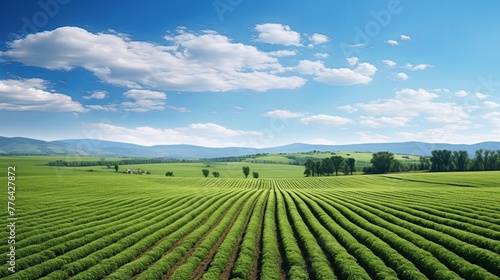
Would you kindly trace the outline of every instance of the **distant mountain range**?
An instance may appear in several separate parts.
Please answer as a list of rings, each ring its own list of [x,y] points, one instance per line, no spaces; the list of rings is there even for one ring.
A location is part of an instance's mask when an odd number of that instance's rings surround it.
[[[88,139],[76,139],[53,141],[47,141],[18,137],[0,137],[0,155],[40,155],[45,154],[56,155],[75,155],[109,157],[139,157],[156,158],[160,157],[186,159],[196,159],[239,156],[261,153],[291,153],[315,151],[332,151],[370,152],[387,151],[399,154],[430,156],[432,150],[444,149],[451,150],[466,150],[471,157],[479,149],[500,150],[500,142],[484,142],[470,145],[462,144],[429,143],[419,142],[379,143],[341,145],[318,145],[298,143],[268,148],[255,148],[237,147],[215,148],[187,145],[168,145],[146,146],[117,142]]]

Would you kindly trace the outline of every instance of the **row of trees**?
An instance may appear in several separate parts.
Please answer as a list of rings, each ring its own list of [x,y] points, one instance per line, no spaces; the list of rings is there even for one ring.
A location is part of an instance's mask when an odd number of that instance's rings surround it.
[[[250,173],[250,167],[246,166],[244,166],[243,168],[242,166],[243,173],[245,177],[246,179]],[[208,177],[210,173],[211,172],[207,169],[203,169],[202,172],[202,173],[204,177]],[[217,171],[212,172],[212,174],[215,178],[216,178],[220,177],[220,173]],[[252,174],[253,178],[259,178],[259,173],[257,172],[253,172]]]
[[[304,163],[305,168],[304,175],[308,176],[323,176],[325,175],[330,176],[334,173],[338,176],[339,171],[345,174],[350,174],[352,175],[355,170],[355,158],[348,158],[346,159],[341,156],[332,156],[332,157],[321,159],[323,160],[316,161],[309,159]]]
[[[433,150],[431,158],[430,157],[431,164],[430,171],[481,171],[500,170],[500,150],[489,150],[480,149],[475,152],[474,158],[470,158],[467,151],[460,151],[438,150]]]

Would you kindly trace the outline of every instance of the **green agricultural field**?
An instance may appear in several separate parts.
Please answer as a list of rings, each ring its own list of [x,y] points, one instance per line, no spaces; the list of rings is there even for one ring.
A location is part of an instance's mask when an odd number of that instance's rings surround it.
[[[206,169],[221,172],[221,178],[202,178],[203,164],[190,164],[123,166],[119,168],[139,168],[150,171],[151,175],[133,175],[118,173],[101,167],[79,168],[60,168],[44,166],[49,157],[1,157],[0,178],[4,183],[3,211],[0,216],[4,223],[0,238],[0,279],[295,279],[500,279],[500,172],[428,173],[341,176],[302,178],[303,167],[271,164],[247,164],[262,177],[244,179],[240,167],[248,163],[218,163]],[[6,213],[9,196],[15,196],[14,215]],[[8,181],[15,185],[15,193],[8,194]],[[17,166],[14,175],[7,173],[9,164]],[[168,166],[176,177],[164,177]],[[8,226],[12,217],[16,217],[14,230]],[[297,176],[286,175],[297,172]]]

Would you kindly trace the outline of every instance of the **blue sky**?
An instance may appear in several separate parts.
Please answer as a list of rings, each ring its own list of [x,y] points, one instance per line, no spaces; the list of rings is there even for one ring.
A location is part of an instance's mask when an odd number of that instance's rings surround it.
[[[19,2],[10,0],[0,2],[0,116],[3,121],[0,136],[18,136],[49,140],[88,138],[152,145],[181,143],[215,147],[231,146],[268,147],[298,142],[321,144],[418,141],[438,143],[472,143],[500,140],[500,4],[493,0],[482,1],[480,5],[471,1],[421,1],[399,0],[369,1],[288,1],[286,6],[279,2],[238,0],[191,1],[101,1],[49,0]]]

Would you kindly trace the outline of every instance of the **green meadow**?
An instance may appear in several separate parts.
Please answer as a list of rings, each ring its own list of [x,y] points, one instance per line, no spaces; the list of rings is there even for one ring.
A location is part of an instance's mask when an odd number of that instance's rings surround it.
[[[0,278],[5,279],[500,279],[500,172],[397,173],[381,175],[303,177],[304,167],[285,164],[266,164],[246,162],[222,163],[190,163],[122,165],[118,171],[101,166],[81,167],[48,167],[47,161],[64,160],[57,156],[1,157],[0,178],[4,183],[3,211],[0,216],[4,223],[0,238]],[[251,171],[259,172],[260,179],[244,178],[241,166],[249,166]],[[142,175],[121,173],[128,168],[146,170],[152,174]],[[203,177],[201,169],[220,172],[221,178]],[[14,215],[8,215],[7,206],[10,196],[15,196]],[[8,182],[15,184],[15,192],[8,194]],[[8,166],[15,166],[15,175],[8,174]],[[14,229],[8,227],[12,217],[16,217]],[[174,171],[174,177],[165,177],[165,171]],[[86,158],[93,162],[100,158]]]

